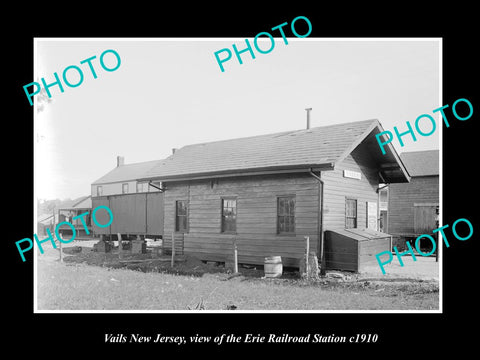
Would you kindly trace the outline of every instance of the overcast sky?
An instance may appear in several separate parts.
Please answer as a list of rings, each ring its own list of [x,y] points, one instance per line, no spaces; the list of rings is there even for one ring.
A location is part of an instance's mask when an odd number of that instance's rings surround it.
[[[239,64],[234,55],[230,61],[224,63],[225,72],[221,72],[213,52],[236,45],[243,50],[246,39],[62,39],[37,39],[35,80],[44,77],[47,83],[54,82],[53,72],[61,76],[66,66],[77,65],[84,71],[84,82],[76,88],[64,87],[64,94],[55,86],[50,89],[53,101],[35,115],[36,136],[35,140],[36,196],[43,199],[72,198],[90,194],[90,184],[115,167],[117,154],[124,156],[126,164],[165,158],[171,154],[171,149],[191,144],[305,128],[307,107],[312,107],[311,120],[312,127],[377,118],[386,130],[393,130],[393,125],[406,130],[405,121],[413,123],[418,116],[441,106],[440,43],[438,39],[408,40],[382,39],[347,40],[343,39],[288,38],[288,46],[281,38],[277,39],[273,50],[265,55],[255,51],[256,59],[252,59],[248,52],[242,54],[243,64]],[[397,152],[439,149],[440,125],[430,137],[418,137],[417,142],[405,137],[403,149],[394,141]],[[100,53],[112,48],[121,56],[121,65],[116,71],[106,72],[99,64]],[[98,58],[92,61],[98,77],[94,80],[87,65],[79,62],[94,55]],[[105,60],[109,66],[115,65],[113,54],[107,54]],[[74,71],[69,71],[71,82],[75,82]],[[268,39],[261,47],[268,49]]]

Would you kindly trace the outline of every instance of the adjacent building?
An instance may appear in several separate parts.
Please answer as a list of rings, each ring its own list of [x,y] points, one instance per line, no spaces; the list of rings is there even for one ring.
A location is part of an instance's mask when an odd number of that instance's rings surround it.
[[[58,227],[58,231],[65,240],[72,238],[73,234],[73,228],[75,231],[75,240],[89,239],[93,238],[91,212],[92,214],[92,203],[91,196],[85,196],[78,199],[70,206],[63,206],[57,210],[58,215],[56,220],[58,225],[62,222],[69,222],[73,226],[63,224]],[[73,218],[85,213],[89,213],[76,219]]]
[[[387,230],[390,234],[406,238],[413,238],[423,234],[431,234],[433,230],[438,227],[439,203],[439,150],[430,150],[428,151],[405,152],[400,155],[400,157],[411,177],[410,183],[406,184],[390,184],[388,188],[388,225]]]
[[[117,166],[106,174],[92,183],[91,188],[91,196],[95,197],[112,195],[151,192],[159,191],[160,183],[157,181],[152,182],[151,186],[145,181],[138,181],[137,179],[143,175],[147,171],[158,164],[159,160],[126,164],[123,156],[117,156]]]

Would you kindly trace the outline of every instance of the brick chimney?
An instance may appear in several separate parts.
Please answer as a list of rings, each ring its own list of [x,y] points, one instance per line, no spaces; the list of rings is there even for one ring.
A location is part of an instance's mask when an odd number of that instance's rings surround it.
[[[313,109],[311,108],[307,108],[305,109],[307,112],[307,118],[306,129],[310,129],[310,111]]]
[[[124,157],[122,156],[117,156],[117,167],[125,165],[124,164]]]

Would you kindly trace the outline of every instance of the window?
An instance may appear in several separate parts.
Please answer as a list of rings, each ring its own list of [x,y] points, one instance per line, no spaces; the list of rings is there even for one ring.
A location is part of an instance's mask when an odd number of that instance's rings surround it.
[[[144,189],[146,189],[146,185],[148,184],[144,183],[141,183],[137,182],[136,187],[137,193],[143,192],[147,191]]]
[[[384,188],[379,191],[379,209],[380,211],[384,210],[388,210],[388,188]]]
[[[176,201],[176,209],[175,230],[178,232],[187,232],[187,222],[188,224],[187,215],[187,205],[186,201]]]
[[[101,186],[97,186],[97,196],[102,196],[103,192],[103,187]]]
[[[235,198],[222,198],[222,211],[221,228],[221,232],[236,232],[236,210],[237,202]]]
[[[277,234],[290,233],[295,233],[295,196],[282,196],[277,198]]]
[[[345,228],[356,228],[357,226],[357,201],[356,199],[352,199],[346,198],[346,213],[345,211],[346,217],[345,224]]]
[[[380,202],[387,202],[388,200],[388,191],[387,189],[383,189],[381,190],[380,191]]]
[[[128,193],[129,189],[129,184],[127,183],[123,183],[122,186],[122,193],[124,194]]]

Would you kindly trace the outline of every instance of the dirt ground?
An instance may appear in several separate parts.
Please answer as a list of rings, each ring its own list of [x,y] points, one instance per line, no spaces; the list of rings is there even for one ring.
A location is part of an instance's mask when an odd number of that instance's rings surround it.
[[[93,252],[93,245],[99,241],[90,239],[89,241],[77,241],[64,245],[64,262],[69,263],[80,263],[111,268],[123,268],[147,272],[161,272],[197,276],[201,276],[206,273],[223,273],[230,276],[232,271],[220,263],[209,262],[205,263],[193,257],[177,256],[175,266],[171,269],[171,257],[167,255],[157,255],[150,251],[145,254],[132,254],[128,251],[124,251],[119,257],[118,248],[108,253]],[[426,281],[439,282],[440,263],[436,262],[434,257],[416,257],[416,261],[406,255],[402,259],[404,264],[402,268],[394,255],[392,262],[384,266],[386,274],[382,274],[379,265],[375,262],[366,265],[361,273],[356,273],[332,270],[327,272],[327,278],[343,281],[360,281],[364,280],[393,281],[397,282],[403,279],[411,281]],[[239,273],[244,276],[259,278],[264,276],[262,266],[239,266]],[[299,278],[298,269],[285,269],[282,278]],[[49,256],[58,259],[58,249],[52,251]]]
[[[124,251],[120,254],[117,247],[108,253],[98,252],[94,252],[93,247],[87,246],[83,242],[79,244],[74,244],[68,247],[64,248],[64,263],[77,263],[117,269],[123,268],[124,269],[135,270],[143,272],[166,273],[177,275],[202,276],[207,273],[209,274],[222,273],[228,276],[232,274],[231,269],[225,267],[223,263],[210,262],[206,263],[194,257],[182,255],[176,255],[174,267],[171,267],[171,255],[158,255],[148,249],[146,254],[133,254],[128,251]],[[241,268],[242,275],[252,277],[259,277],[263,276],[263,270],[258,270],[254,267]],[[58,250],[56,256],[58,259]]]
[[[405,266],[402,267],[396,258],[395,255],[391,263],[384,266],[386,274],[384,276],[378,264],[374,263],[367,265],[362,273],[363,276],[368,276],[392,278],[404,277],[407,278],[420,280],[439,280],[440,268],[440,263],[435,261],[435,257],[425,257],[417,256],[415,261],[409,256],[402,257],[402,260]]]

